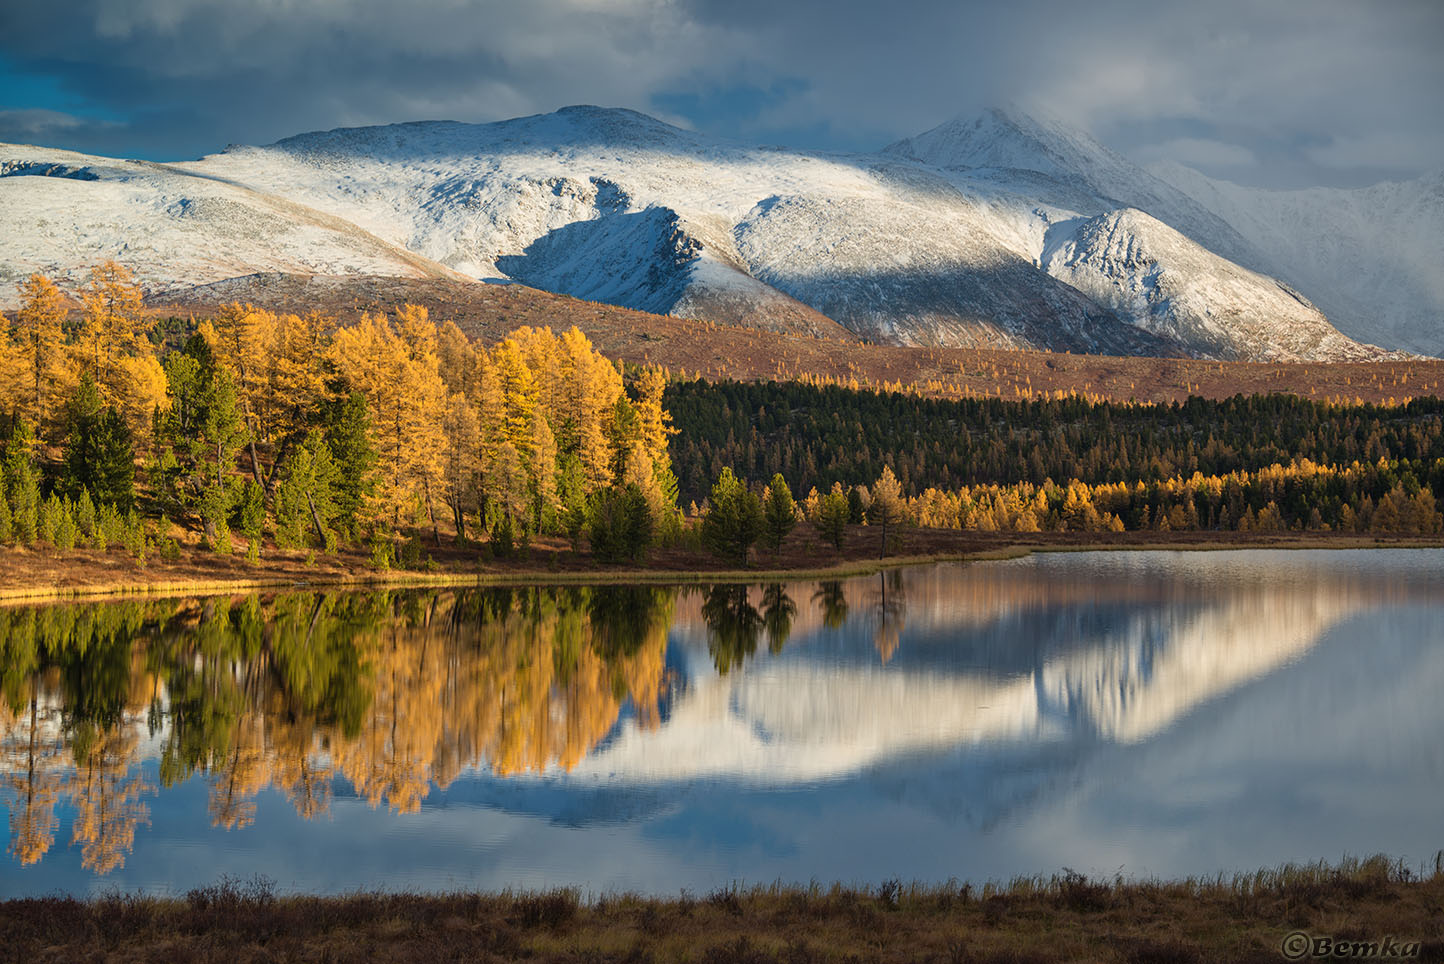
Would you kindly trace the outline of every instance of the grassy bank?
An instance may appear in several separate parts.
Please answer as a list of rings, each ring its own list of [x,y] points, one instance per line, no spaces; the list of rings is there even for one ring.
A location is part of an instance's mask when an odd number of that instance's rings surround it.
[[[1295,932],[1347,942],[1393,939],[1403,947],[1417,942],[1415,961],[1444,961],[1444,873],[1436,867],[1424,872],[1378,857],[1332,865],[1289,866],[1226,878],[1161,881],[1090,880],[1067,871],[1049,878],[1023,878],[1004,885],[904,885],[892,880],[868,889],[761,887],[663,899],[614,894],[585,901],[575,892],[416,895],[278,896],[263,882],[225,882],[176,898],[112,895],[89,900],[55,897],[0,902],[0,958],[10,961],[401,961],[616,961],[775,962],[852,961],[1037,962],[1279,962],[1285,937]]]
[[[850,527],[841,550],[824,543],[804,523],[779,552],[758,551],[744,570],[695,548],[679,547],[655,551],[645,567],[604,567],[558,540],[538,540],[513,559],[488,560],[476,551],[446,544],[429,547],[430,565],[424,570],[374,569],[365,553],[355,551],[324,555],[272,552],[253,566],[238,555],[224,557],[195,547],[182,547],[176,559],[150,558],[143,567],[117,549],[107,552],[79,549],[64,554],[44,549],[0,548],[0,604],[130,595],[201,595],[278,589],[533,584],[668,584],[835,579],[874,573],[882,569],[944,561],[976,561],[1012,558],[1031,553],[1103,550],[1165,550],[1419,548],[1444,546],[1440,536],[1365,535],[1321,532],[1097,532],[1027,533],[915,528],[900,530],[886,557],[880,557],[877,530],[861,526]]]

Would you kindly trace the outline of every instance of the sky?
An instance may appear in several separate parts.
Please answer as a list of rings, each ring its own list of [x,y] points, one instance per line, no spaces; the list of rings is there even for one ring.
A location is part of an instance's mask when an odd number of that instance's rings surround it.
[[[488,122],[583,103],[632,108],[708,134],[808,149],[869,150],[995,104],[1040,110],[1091,132],[1106,144],[1142,162],[1179,161],[1217,177],[1264,187],[1355,186],[1444,169],[1444,0],[1098,0],[1094,2],[929,0],[275,0],[3,0],[0,4],[0,140],[159,160],[186,160],[238,143],[261,144],[309,130],[430,119]]]

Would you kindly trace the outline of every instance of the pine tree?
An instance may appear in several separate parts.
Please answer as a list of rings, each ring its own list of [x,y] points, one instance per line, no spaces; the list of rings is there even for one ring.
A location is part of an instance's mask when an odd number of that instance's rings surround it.
[[[730,468],[724,468],[711,491],[709,507],[702,520],[701,533],[704,544],[715,554],[745,567],[749,551],[764,529],[764,516],[760,499],[741,480],[737,479]]]
[[[110,545],[121,542],[123,537],[123,523],[113,504],[105,503],[100,506],[97,515],[97,521],[92,543],[93,547],[100,552],[105,552]]]
[[[376,453],[370,437],[368,404],[365,396],[358,391],[351,391],[325,407],[323,421],[325,442],[335,466],[332,486],[338,522],[354,535],[358,529],[376,483]]]
[[[229,520],[231,503],[230,494],[224,485],[211,481],[205,488],[196,506],[204,529],[206,544],[216,553],[226,556],[230,555],[232,549]]]
[[[0,544],[6,544],[11,542],[14,536],[13,517],[5,491],[5,486],[0,483]]]
[[[75,548],[77,537],[77,528],[73,515],[72,507],[68,499],[60,500],[55,511],[55,529],[53,542],[56,549],[63,552],[69,552]]]
[[[4,485],[8,492],[13,522],[13,537],[18,544],[32,545],[38,536],[42,501],[38,476],[33,460],[35,440],[29,425],[22,419],[12,419],[10,435],[5,444]]]
[[[253,564],[257,563],[260,558],[266,513],[265,508],[264,488],[261,483],[252,478],[247,480],[242,484],[236,508],[236,520],[242,533],[247,539],[247,561]]]
[[[774,551],[779,551],[784,540],[796,525],[798,510],[791,492],[783,476],[779,473],[774,475],[767,489],[764,500],[765,530]]]
[[[642,427],[635,407],[625,395],[620,395],[613,405],[612,419],[608,427],[608,437],[611,450],[611,470],[613,482],[619,483],[627,476],[629,460],[635,456],[648,458],[642,435]]]
[[[234,480],[236,457],[248,436],[238,407],[233,373],[216,357],[206,337],[196,334],[188,339],[183,351],[171,354],[165,362],[171,406],[162,413],[157,425],[157,438],[172,458],[163,458],[159,481],[168,491],[169,501],[184,509],[193,509],[200,515],[207,542],[218,551],[229,552],[229,518],[235,494]]]
[[[601,491],[593,497],[589,519],[592,551],[597,560],[604,563],[613,563],[625,561],[640,562],[653,543],[654,531],[651,509],[644,494],[634,483]]]
[[[848,502],[849,512],[848,522],[852,524],[861,524],[866,520],[867,498],[866,488],[859,486],[853,486],[848,491],[846,497]]]
[[[82,488],[79,499],[75,502],[74,514],[79,536],[93,543],[96,535],[97,525],[97,516],[94,503],[87,488]]]
[[[574,551],[579,551],[581,537],[588,524],[589,512],[585,480],[580,460],[575,454],[564,454],[559,461],[557,475],[558,500],[562,507],[560,521],[561,527],[570,540]]]
[[[278,543],[286,547],[300,547],[312,544],[329,548],[333,540],[331,526],[345,516],[340,497],[344,488],[340,465],[333,457],[328,437],[320,433],[312,433],[291,455],[275,494],[276,535]]]
[[[75,499],[83,491],[89,491],[102,502],[110,502],[127,509],[133,500],[134,454],[129,429],[115,407],[104,407],[95,384],[88,375],[83,376],[73,398],[67,407],[67,427],[63,450],[62,488]]]
[[[40,503],[37,515],[37,538],[42,542],[54,547],[56,543],[56,536],[60,521],[62,507],[59,497],[53,492],[50,497]]]
[[[816,525],[820,534],[837,549],[841,550],[850,518],[850,507],[848,497],[843,493],[840,484],[834,484],[833,489],[819,500]]]

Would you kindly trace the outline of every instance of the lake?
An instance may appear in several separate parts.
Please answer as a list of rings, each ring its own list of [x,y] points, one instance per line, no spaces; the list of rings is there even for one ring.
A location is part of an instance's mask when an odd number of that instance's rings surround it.
[[[1382,852],[1430,866],[1444,839],[1444,550],[1044,553],[1010,561],[929,565],[847,580],[716,587],[554,587],[282,593],[0,609],[0,801],[8,827],[0,896],[113,891],[179,892],[220,878],[266,876],[282,891],[437,890],[579,886],[588,894],[625,890],[667,895],[740,883],[985,880],[1056,871],[1174,877]]]

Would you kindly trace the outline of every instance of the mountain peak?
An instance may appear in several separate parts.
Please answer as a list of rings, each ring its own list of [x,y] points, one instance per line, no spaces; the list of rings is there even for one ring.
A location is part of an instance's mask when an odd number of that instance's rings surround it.
[[[995,168],[1033,171],[1051,176],[1068,178],[1086,174],[1099,167],[1112,168],[1128,163],[1085,133],[1061,120],[1036,111],[1027,111],[1014,103],[986,109],[978,113],[961,115],[921,134],[898,141],[883,150],[887,153],[908,157],[939,167]]]
[[[466,123],[448,120],[419,121],[305,133],[278,141],[270,148],[297,154],[365,155],[390,159],[477,153],[484,149],[527,147],[554,148],[604,144],[618,147],[653,148],[696,143],[697,135],[632,109],[573,104],[552,112],[487,123]]]

